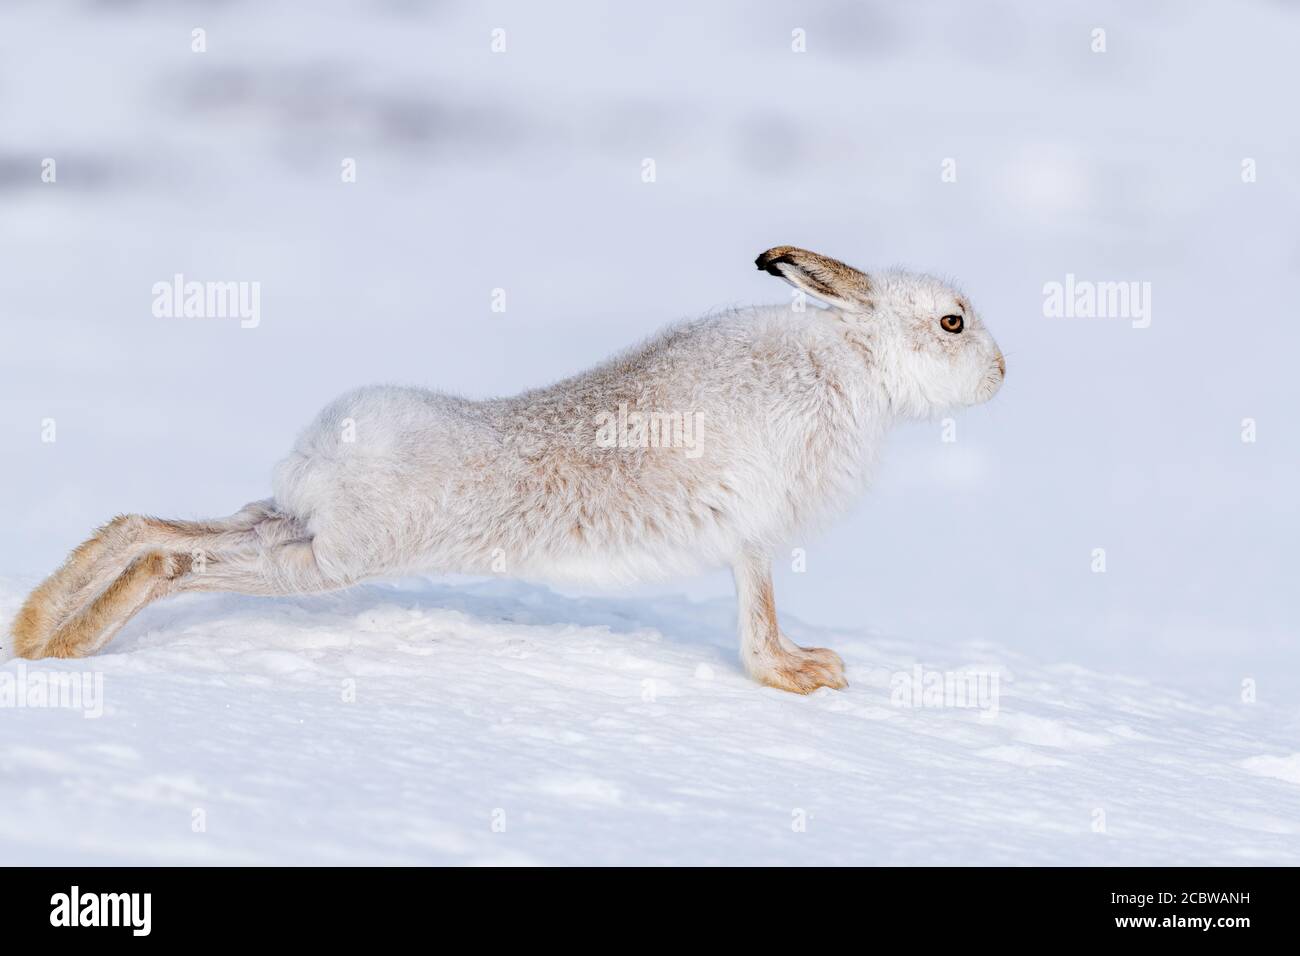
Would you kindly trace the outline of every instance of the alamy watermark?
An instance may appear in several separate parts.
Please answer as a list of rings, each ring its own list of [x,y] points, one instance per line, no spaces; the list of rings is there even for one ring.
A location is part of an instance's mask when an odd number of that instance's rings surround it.
[[[49,920],[52,927],[121,927],[130,929],[135,937],[149,936],[151,929],[151,892],[105,893],[82,892],[78,885],[72,885],[68,893],[55,893],[50,899],[51,910]]]
[[[1134,281],[1107,281],[1101,282],[1077,279],[1073,273],[1067,273],[1064,282],[1050,281],[1043,285],[1043,315],[1049,318],[1110,318],[1131,319],[1133,328],[1147,328],[1151,323],[1151,283]]]
[[[903,708],[966,708],[979,710],[981,717],[996,717],[999,707],[999,673],[995,671],[946,671],[928,670],[917,664],[909,671],[896,672],[890,678],[890,701],[893,706]]]
[[[183,275],[178,273],[169,281],[157,281],[152,288],[153,299],[152,314],[159,318],[239,318],[241,328],[256,328],[260,323],[260,281],[187,281]]]
[[[97,671],[55,671],[42,668],[30,669],[24,660],[19,659],[13,668],[0,670],[0,709],[60,709],[81,710],[84,718],[97,719],[103,715],[103,696],[104,674]]]
[[[700,411],[689,413],[666,411],[641,412],[629,410],[627,403],[620,403],[617,412],[603,411],[597,414],[594,421],[596,427],[595,444],[601,448],[684,448],[686,458],[698,458],[703,452],[704,416]]]

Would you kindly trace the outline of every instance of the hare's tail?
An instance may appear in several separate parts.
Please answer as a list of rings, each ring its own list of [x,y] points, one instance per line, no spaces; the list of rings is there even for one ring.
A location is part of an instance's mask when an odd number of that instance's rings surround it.
[[[277,511],[272,501],[252,503],[230,518],[196,522],[167,520],[137,515],[123,515],[112,520],[71,553],[65,564],[32,592],[12,624],[13,650],[19,657],[82,657],[102,648],[127,621],[151,602],[182,591],[234,591],[256,594],[284,594],[326,590],[352,583],[324,573],[316,561],[311,535],[298,519]]]

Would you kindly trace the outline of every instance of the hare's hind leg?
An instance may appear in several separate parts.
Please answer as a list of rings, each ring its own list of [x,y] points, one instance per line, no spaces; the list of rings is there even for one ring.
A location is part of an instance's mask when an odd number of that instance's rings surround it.
[[[172,591],[178,578],[190,568],[189,555],[176,555],[154,551],[135,558],[122,573],[85,606],[77,611],[54,630],[41,650],[41,656],[68,658],[89,655],[104,646],[131,617],[148,604]]]
[[[347,586],[352,580],[329,575],[318,565],[310,538],[253,547],[204,553],[202,566],[195,560],[192,551],[150,551],[134,559],[127,569],[85,607],[52,634],[44,649],[47,656],[82,657],[102,648],[132,617],[150,603],[172,594],[183,592],[225,591],[261,595],[284,595],[325,591]]]
[[[763,684],[784,690],[806,694],[821,686],[841,689],[847,686],[842,659],[835,652],[825,648],[801,648],[781,633],[777,620],[769,557],[757,551],[748,551],[736,560],[733,568],[737,590],[742,664],[751,677]]]
[[[119,568],[114,560],[117,554],[125,551],[135,539],[140,520],[139,516],[120,515],[97,530],[93,536],[73,550],[63,565],[32,591],[13,622],[11,629],[15,654],[29,658],[41,656],[50,637],[57,628],[69,620],[96,594],[126,566],[126,561]]]
[[[301,538],[270,544],[252,551],[218,551],[209,556],[202,567],[194,566],[178,583],[178,590],[185,592],[231,592],[270,596],[315,593],[341,589],[356,583],[358,577],[349,573],[327,571],[318,561],[314,538]]]
[[[305,532],[291,519],[276,514],[270,501],[254,502],[228,518],[196,522],[166,520],[138,515],[122,515],[113,519],[72,552],[66,563],[33,591],[12,623],[13,647],[18,656],[31,658],[43,656],[53,635],[89,609],[138,558],[155,551],[191,553],[200,563],[207,550],[257,546],[263,542],[305,536]]]

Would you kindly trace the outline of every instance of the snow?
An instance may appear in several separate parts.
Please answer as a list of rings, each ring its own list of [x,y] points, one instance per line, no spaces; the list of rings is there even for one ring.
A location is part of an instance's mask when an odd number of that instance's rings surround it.
[[[786,621],[795,640],[839,649],[849,668],[850,688],[801,697],[754,685],[738,669],[730,602],[565,597],[540,587],[506,580],[434,582],[414,580],[296,601],[198,595],[151,607],[101,656],[81,661],[4,662],[0,674],[102,674],[102,715],[69,708],[16,708],[0,713],[0,856],[8,863],[921,864],[1091,864],[1294,863],[1300,854],[1300,764],[1293,717],[1258,703],[1224,704],[1130,677],[1098,673],[1049,658],[1034,661],[988,643],[936,646],[867,631],[829,630]],[[916,706],[896,689],[921,672],[997,674],[996,707]],[[5,625],[23,591],[8,581],[2,591]]]

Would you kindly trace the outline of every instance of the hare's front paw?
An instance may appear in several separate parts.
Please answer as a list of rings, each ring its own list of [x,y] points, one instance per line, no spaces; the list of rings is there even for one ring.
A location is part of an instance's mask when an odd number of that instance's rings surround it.
[[[843,662],[838,654],[828,648],[798,648],[755,668],[752,675],[759,683],[795,693],[807,694],[822,686],[841,689],[847,686]]]

